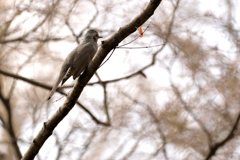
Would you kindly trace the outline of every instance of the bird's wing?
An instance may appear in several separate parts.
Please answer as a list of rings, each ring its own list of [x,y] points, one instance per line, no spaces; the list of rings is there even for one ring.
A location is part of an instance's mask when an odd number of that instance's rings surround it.
[[[66,73],[62,80],[61,87],[72,75],[72,68],[70,67]]]
[[[63,65],[62,66],[60,73],[51,91],[47,100],[49,100],[52,96],[56,90],[61,81],[67,72],[70,66],[71,65],[67,62],[69,61],[65,61]]]
[[[72,66],[72,71],[73,79],[77,78],[87,67],[88,65],[91,61],[97,50],[97,48],[94,44],[90,43],[88,43],[86,44],[78,50],[77,51],[77,52],[74,58]]]

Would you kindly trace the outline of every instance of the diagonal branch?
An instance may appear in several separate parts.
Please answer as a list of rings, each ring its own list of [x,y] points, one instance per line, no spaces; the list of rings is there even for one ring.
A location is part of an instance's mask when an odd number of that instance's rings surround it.
[[[31,84],[45,89],[50,90],[52,89],[52,86],[46,85],[42,83],[35,81],[31,79],[26,78],[18,75],[7,72],[0,69],[0,74],[2,74],[6,76],[13,77],[13,78],[21,80],[27,82]],[[86,112],[87,112],[96,123],[99,124],[106,126],[107,126],[111,125],[107,122],[103,122],[99,120],[84,106],[79,102],[75,102]],[[58,88],[56,91],[61,94],[66,96],[67,95],[66,93],[62,91],[62,88]]]
[[[154,12],[159,5],[161,1],[162,0],[151,0],[144,10],[135,18],[129,23],[122,27],[114,34],[108,39],[104,42],[96,54],[96,55],[85,72],[80,76],[64,103],[52,117],[46,122],[44,124],[42,128],[37,135],[29,148],[22,159],[23,160],[32,160],[37,154],[45,142],[51,135],[56,126],[57,126],[69,112],[73,107],[78,99],[84,88],[87,84],[98,68],[110,51],[114,48],[124,39],[136,30],[137,29],[135,28],[140,26],[148,20],[154,13]]]
[[[36,86],[46,89],[51,90],[52,87],[48,85],[46,85],[42,83],[35,81],[31,79],[26,78],[22,76],[17,75],[3,70],[1,68],[0,70],[0,74],[2,74],[6,76],[13,77],[14,79],[18,79],[29,83]],[[61,90],[56,90],[60,93],[62,94],[64,94],[59,91]]]
[[[216,143],[210,147],[210,150],[207,156],[206,160],[208,160],[215,155],[216,151],[221,147],[223,146],[232,139],[234,138],[234,133],[238,128],[239,123],[240,119],[240,113],[239,113],[237,118],[236,119],[236,120],[232,128],[227,137],[220,142]]]
[[[21,38],[17,38],[5,40],[0,39],[0,44],[12,43],[14,42],[19,43],[19,41],[26,43],[41,42],[57,41],[63,40],[64,38],[57,37],[53,37],[39,38],[27,39],[24,37],[19,37]]]

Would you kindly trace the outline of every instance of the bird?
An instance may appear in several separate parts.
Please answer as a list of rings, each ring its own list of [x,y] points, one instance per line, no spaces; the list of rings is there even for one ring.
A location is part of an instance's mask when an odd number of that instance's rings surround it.
[[[54,84],[52,89],[49,95],[47,100],[49,100],[53,95],[62,80],[61,86],[62,85],[68,80],[68,78],[72,76],[74,80],[81,75],[81,74],[88,66],[95,54],[96,54],[98,46],[97,47],[97,42],[99,38],[102,38],[95,29],[89,29],[85,35],[83,41],[71,52],[69,54],[65,60],[62,66],[58,77],[55,83]]]

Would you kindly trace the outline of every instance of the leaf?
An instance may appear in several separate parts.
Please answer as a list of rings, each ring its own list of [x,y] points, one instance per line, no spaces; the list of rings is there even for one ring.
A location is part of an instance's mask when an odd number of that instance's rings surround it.
[[[141,26],[138,28],[138,31],[140,35],[139,37],[142,37],[143,36],[143,32]]]

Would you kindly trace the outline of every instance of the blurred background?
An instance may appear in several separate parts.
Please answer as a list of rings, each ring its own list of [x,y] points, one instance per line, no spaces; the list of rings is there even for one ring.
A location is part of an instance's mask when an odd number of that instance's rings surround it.
[[[142,27],[145,32],[141,38],[137,30],[118,45],[126,44],[134,39],[139,38],[123,48],[116,49],[108,61],[98,70],[84,90],[76,105],[54,131],[52,136],[45,142],[35,160],[137,160],[199,160],[210,159],[215,160],[240,159],[239,137],[240,101],[240,70],[239,66],[240,56],[240,3],[236,0],[197,0],[193,1],[183,0],[163,0],[153,15]],[[65,100],[65,95],[56,92],[50,101],[45,101],[59,72],[62,64],[67,55],[82,41],[83,36],[89,28],[96,28],[104,38],[99,40],[98,45],[113,34],[122,26],[128,23],[143,10],[150,1],[104,0],[0,0],[0,149],[0,160],[18,160],[25,153],[42,126],[57,110]],[[70,78],[62,88],[62,93],[68,93],[75,82]]]

